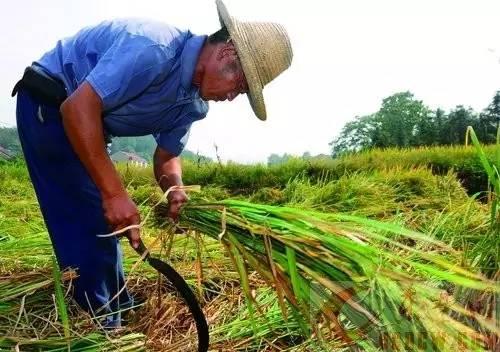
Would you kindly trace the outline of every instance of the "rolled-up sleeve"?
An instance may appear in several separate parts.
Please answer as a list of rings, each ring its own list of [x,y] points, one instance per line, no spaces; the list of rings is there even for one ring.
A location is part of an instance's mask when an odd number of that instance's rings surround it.
[[[168,132],[163,132],[153,135],[158,145],[163,149],[177,156],[181,154],[185,147],[189,138],[191,124],[186,125],[182,125],[175,128]]]
[[[161,75],[166,73],[169,69],[172,57],[168,56],[168,51],[162,50],[154,43],[142,37],[135,37],[127,35],[122,38],[118,38],[99,60],[96,65],[86,78],[86,81],[91,85],[102,100],[104,111],[108,111],[117,107],[140,95]]]
[[[177,121],[178,121],[172,129],[155,134],[154,137],[160,147],[177,156],[184,150],[189,138],[189,134],[192,123],[205,117],[208,111],[208,104],[200,99],[195,99],[194,101],[186,105],[182,108]]]

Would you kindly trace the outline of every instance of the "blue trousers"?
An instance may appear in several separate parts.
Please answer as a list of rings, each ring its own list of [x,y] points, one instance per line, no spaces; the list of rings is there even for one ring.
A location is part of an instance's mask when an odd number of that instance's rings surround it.
[[[109,233],[110,229],[105,220],[99,191],[70,144],[64,130],[58,109],[41,104],[26,91],[22,90],[18,92],[16,116],[18,131],[28,169],[59,265],[62,269],[70,267],[76,269],[79,276],[74,282],[73,297],[81,307],[100,316],[105,315],[102,321],[107,327],[116,327],[121,325],[120,311],[133,305],[127,289],[119,297],[109,302],[124,285],[121,246],[116,238],[98,238],[97,234]]]

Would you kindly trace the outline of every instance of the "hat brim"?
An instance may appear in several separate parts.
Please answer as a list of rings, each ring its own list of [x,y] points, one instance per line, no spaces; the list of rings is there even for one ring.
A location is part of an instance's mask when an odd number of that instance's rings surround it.
[[[227,28],[229,34],[233,42],[244,72],[249,90],[247,94],[248,99],[255,114],[260,120],[266,120],[267,116],[265,103],[263,93],[263,85],[259,77],[258,71],[254,60],[252,57],[252,47],[245,33],[245,24],[238,21],[230,16],[224,4],[221,0],[216,0],[216,3],[220,22],[223,27]]]

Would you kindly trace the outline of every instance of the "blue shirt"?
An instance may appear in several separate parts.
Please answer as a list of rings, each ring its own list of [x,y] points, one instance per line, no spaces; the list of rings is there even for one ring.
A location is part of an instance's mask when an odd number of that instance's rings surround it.
[[[50,74],[62,80],[70,94],[85,81],[91,85],[102,100],[104,113],[103,125],[107,133],[112,136],[136,136],[152,134],[160,147],[176,155],[180,154],[186,144],[191,124],[195,121],[204,118],[208,111],[208,103],[200,98],[198,88],[191,84],[195,67],[206,36],[196,36],[189,32],[161,23],[136,19],[125,19],[104,22],[96,26],[85,28],[72,37],[58,41],[57,46],[36,62]]]

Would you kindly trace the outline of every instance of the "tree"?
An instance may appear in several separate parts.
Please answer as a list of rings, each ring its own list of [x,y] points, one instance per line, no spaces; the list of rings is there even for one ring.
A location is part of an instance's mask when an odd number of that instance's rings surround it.
[[[439,128],[437,128],[438,123],[437,121],[440,117],[438,114],[439,109],[435,112],[428,111],[417,119],[415,127],[415,132],[413,141],[413,145],[417,146],[430,145],[435,145],[439,144],[438,138],[439,132]]]
[[[332,156],[336,157],[349,152],[355,152],[372,146],[374,135],[374,131],[377,127],[377,123],[375,119],[375,115],[368,115],[366,116],[356,117],[354,121],[349,122],[345,124],[339,136],[328,144],[332,147]]]
[[[500,126],[500,91],[497,91],[490,104],[480,115],[478,124],[477,133],[479,138],[483,141],[487,143],[491,143],[495,141],[497,132]]]
[[[269,155],[268,160],[268,165],[273,165],[283,163],[289,160],[294,157],[291,155],[286,153],[281,156],[277,154],[273,153],[274,154]]]
[[[151,162],[154,151],[156,147],[156,142],[152,136],[138,136],[136,137],[117,137],[113,138],[110,148],[111,155],[112,154],[119,151],[129,152],[134,153]]]
[[[468,126],[473,126],[476,130],[477,126],[477,115],[470,106],[467,108],[461,105],[459,105],[448,114],[448,118],[444,126],[444,131],[447,131],[443,144],[463,144],[465,140],[466,131]]]
[[[420,101],[414,99],[413,93],[407,92],[401,92],[384,99],[381,107],[378,112],[373,114],[355,118],[355,120],[347,123],[343,128],[339,136],[329,144],[332,148],[332,156],[335,157],[348,152],[354,152],[373,147],[404,147],[430,144],[434,143],[436,132],[434,126],[434,118],[431,110]]]
[[[184,150],[183,152],[182,150],[181,156],[183,160],[189,160],[197,163],[198,164],[209,163],[213,161],[211,158],[188,150]]]
[[[413,94],[408,91],[395,94],[383,100],[381,109],[375,114],[376,128],[373,133],[372,146],[379,147],[390,147],[395,146],[404,147],[420,145],[424,144],[423,140],[432,140],[432,136],[427,135],[431,129],[428,127],[432,124],[431,119],[431,110],[424,105],[422,101],[415,100]]]
[[[0,146],[4,147],[15,154],[21,154],[22,152],[21,146],[16,127],[0,127]]]
[[[445,111],[439,108],[435,111],[433,121],[435,131],[434,133],[435,143],[433,144],[440,145],[445,144],[445,140],[447,139],[447,135],[446,126],[448,116],[446,115]]]
[[[302,158],[303,159],[307,160],[312,158],[312,156],[310,152],[307,151],[303,153]]]
[[[486,110],[488,116],[495,130],[495,133],[500,127],[500,91],[497,91],[491,103]]]
[[[128,137],[118,137],[114,138],[110,147],[110,153],[112,154],[119,151],[131,152],[136,154],[151,162],[157,143],[151,135],[146,136]],[[210,158],[202,155],[196,154],[188,150],[184,150],[181,154],[182,158],[189,159],[198,163],[211,161]]]
[[[408,147],[428,145],[459,144],[464,144],[467,127],[472,126],[480,139],[486,143],[495,142],[497,131],[500,125],[500,91],[497,91],[490,105],[479,116],[472,108],[459,105],[448,114],[440,108],[433,112],[421,101],[415,99],[412,93],[407,91],[398,93],[384,99],[378,112],[371,115],[359,117],[345,124],[339,136],[329,143],[332,148],[332,157],[336,157],[345,153],[354,152],[375,147],[383,148],[388,147]]]

